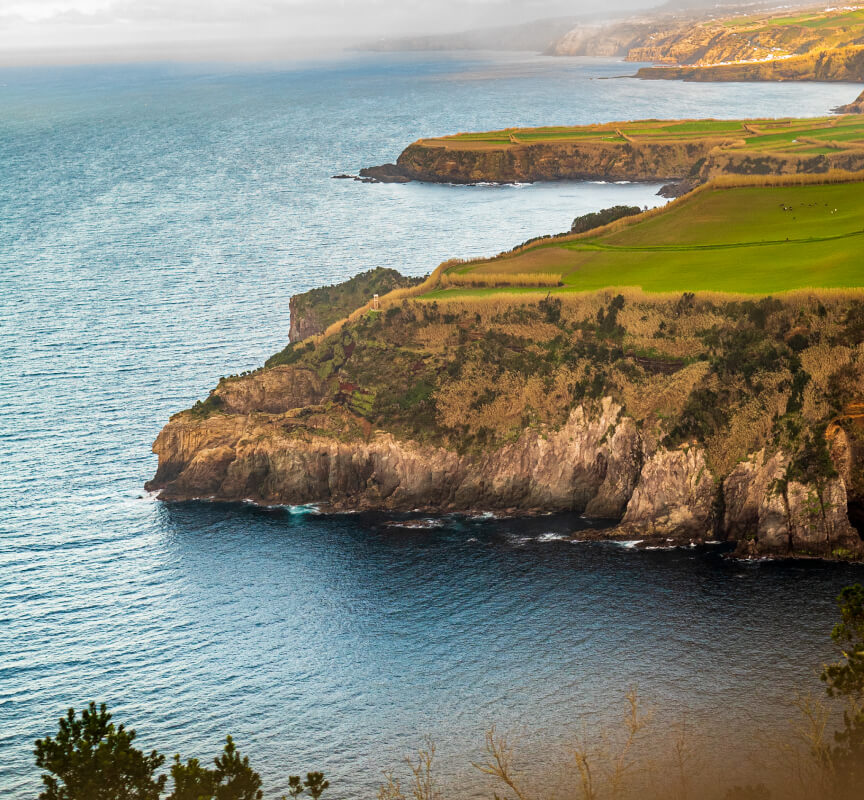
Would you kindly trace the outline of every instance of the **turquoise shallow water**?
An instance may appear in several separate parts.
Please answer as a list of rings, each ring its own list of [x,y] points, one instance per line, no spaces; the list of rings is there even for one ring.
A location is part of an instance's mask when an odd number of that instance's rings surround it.
[[[209,758],[229,731],[251,752],[273,796],[284,787],[286,771],[322,768],[332,777],[334,798],[373,796],[379,770],[393,764],[428,731],[438,739],[448,775],[468,794],[481,785],[467,765],[490,721],[524,730],[542,766],[546,748],[606,710],[632,680],[673,708],[691,706],[706,730],[750,732],[775,720],[746,701],[753,691],[770,703],[810,676],[823,656],[835,591],[862,573],[846,566],[729,565],[712,552],[638,552],[607,545],[569,545],[556,536],[584,523],[567,517],[519,521],[447,519],[431,530],[387,526],[386,519],[206,505],[162,506],[141,494],[156,465],[149,445],[170,414],[204,396],[220,375],[255,367],[287,341],[289,295],[381,264],[421,275],[445,258],[497,252],[533,235],[564,229],[574,215],[616,203],[654,204],[656,185],[559,184],[517,187],[373,186],[330,179],[330,175],[393,159],[404,145],[422,135],[514,125],[573,123],[637,117],[817,114],[858,94],[854,87],[815,85],[708,85],[600,80],[634,70],[616,62],[476,54],[354,57],[340,62],[272,68],[141,66],[0,71],[0,412],[3,453],[0,470],[0,795],[19,800],[36,794],[31,740],[50,731],[66,705],[104,699],[154,747]]]

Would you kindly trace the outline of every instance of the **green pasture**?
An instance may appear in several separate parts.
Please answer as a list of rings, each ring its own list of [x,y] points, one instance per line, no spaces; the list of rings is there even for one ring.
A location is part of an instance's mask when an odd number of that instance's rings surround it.
[[[811,119],[699,120],[673,121],[648,120],[581,127],[551,127],[484,132],[462,133],[437,139],[424,139],[423,144],[462,148],[505,147],[547,142],[625,142],[625,137],[635,142],[658,143],[684,143],[714,138],[727,139],[729,149],[752,149],[795,152],[802,147],[801,138],[842,143],[852,147],[864,144],[864,122],[858,114],[839,117],[824,117]]]
[[[847,288],[864,286],[864,183],[719,189],[702,192],[660,214],[596,237],[547,241],[514,254],[454,268],[454,272],[487,274],[546,273],[561,275],[564,286],[553,291],[587,291],[613,286],[637,286],[652,292],[714,291],[753,294],[767,294],[805,288]],[[546,292],[550,289],[511,288],[447,289],[433,294],[451,296],[474,296],[500,292]]]
[[[813,29],[854,29],[864,24],[864,10],[858,9],[851,9],[841,13],[828,13],[824,11],[810,12],[800,14],[769,17],[757,15],[739,17],[723,21],[722,26],[727,27],[745,27],[752,28],[756,31],[769,29],[777,27],[801,27]]]

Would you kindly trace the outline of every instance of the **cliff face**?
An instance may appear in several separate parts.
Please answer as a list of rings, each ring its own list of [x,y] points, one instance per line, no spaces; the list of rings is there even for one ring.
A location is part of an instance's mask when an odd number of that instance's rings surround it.
[[[621,523],[602,537],[640,539],[645,544],[669,545],[723,539],[737,542],[739,555],[864,558],[864,541],[846,517],[847,492],[840,476],[820,485],[794,482],[781,486],[789,457],[780,451],[767,459],[763,450],[738,466],[724,482],[718,483],[701,448],[669,449],[652,445],[610,397],[591,407],[577,406],[560,429],[526,432],[516,441],[492,453],[471,456],[398,438],[379,430],[366,437],[336,439],[315,430],[315,421],[303,420],[296,409],[280,414],[262,412],[269,402],[250,402],[242,412],[203,419],[176,418],[163,429],[153,446],[159,457],[159,470],[148,488],[160,490],[161,499],[251,500],[266,504],[320,504],[327,510],[429,510],[435,512],[493,510],[516,512],[580,511],[595,517],[619,519]],[[267,392],[250,391],[247,398],[266,398]],[[309,377],[298,371],[297,380],[306,387]],[[718,500],[726,511],[718,515]]]
[[[806,12],[796,11],[741,15],[742,9],[730,9],[725,15],[699,19],[699,15],[663,14],[601,26],[580,26],[564,35],[551,46],[549,51],[556,55],[619,55],[630,61],[673,65],[669,68],[643,68],[636,75],[641,78],[715,81],[791,80],[862,81],[862,46],[864,42],[864,24],[855,9],[841,8]]]
[[[618,521],[617,527],[602,534],[661,546],[718,539],[736,542],[739,554],[864,558],[860,526],[864,480],[864,304],[839,298],[716,302],[688,295],[675,299],[600,294],[555,299],[500,299],[491,305],[413,300],[361,318],[314,345],[291,346],[273,359],[273,366],[239,378],[223,379],[206,401],[172,418],[153,444],[160,465],[149,487],[167,501],[206,498],[277,504],[317,503],[331,510],[375,509],[449,511],[504,510],[511,512],[575,511]]]
[[[833,170],[858,171],[864,169],[864,141],[857,118],[850,116],[836,118],[720,121],[712,120],[663,121],[648,120],[588,126],[503,130],[419,140],[405,148],[394,165],[386,165],[387,173],[396,173],[404,180],[456,183],[574,180],[685,181],[695,184],[723,174],[775,175],[821,173]],[[370,173],[386,168],[375,168],[363,170]]]
[[[835,82],[864,82],[864,47],[856,46],[831,50],[826,50],[767,61],[756,61],[749,63],[725,63],[696,66],[661,66],[640,68],[637,72],[637,77],[643,79],[660,79],[713,82],[769,81],[785,80]]]
[[[476,148],[432,146],[418,143],[408,146],[399,157],[397,164],[407,176],[415,180],[452,183],[499,182],[524,182],[558,180],[671,180],[686,177],[698,161],[705,158],[713,148],[730,140],[707,138],[699,141],[683,143],[642,143],[562,142],[536,143],[499,148],[481,147]]]
[[[630,420],[619,420],[621,408],[607,399],[594,415],[579,406],[559,430],[525,434],[511,444],[487,454],[461,455],[451,450],[398,439],[382,430],[355,438],[349,433],[351,421],[346,419],[346,435],[338,439],[323,432],[313,419],[299,419],[296,412],[283,415],[262,414],[262,403],[250,403],[243,415],[215,415],[203,420],[177,418],[162,430],[153,448],[160,457],[160,467],[152,484],[167,499],[185,499],[205,496],[226,500],[247,498],[269,503],[320,503],[332,509],[432,509],[437,510],[514,509],[532,511],[590,510],[595,514],[621,516],[640,471],[641,445]]]
[[[839,114],[860,114],[864,113],[864,91],[854,101],[848,104],[840,106],[834,109],[833,112]]]

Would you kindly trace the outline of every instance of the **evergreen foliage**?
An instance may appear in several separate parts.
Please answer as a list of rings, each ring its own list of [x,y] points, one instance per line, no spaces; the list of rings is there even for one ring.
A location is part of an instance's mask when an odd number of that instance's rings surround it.
[[[92,701],[79,717],[71,707],[66,716],[59,721],[59,729],[55,737],[48,737],[35,741],[36,766],[47,771],[41,776],[44,789],[38,800],[158,800],[167,778],[155,775],[165,758],[154,750],[148,755],[133,746],[137,733],[121,724],[116,727],[104,704],[98,707]]]

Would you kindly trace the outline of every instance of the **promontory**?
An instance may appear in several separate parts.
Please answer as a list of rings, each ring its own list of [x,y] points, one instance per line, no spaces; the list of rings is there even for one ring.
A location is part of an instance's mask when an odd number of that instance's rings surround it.
[[[154,443],[160,466],[149,486],[165,500],[252,501],[265,504],[319,504],[323,510],[578,512],[610,521],[602,536],[633,539],[657,546],[728,540],[739,555],[864,559],[864,305],[860,256],[864,242],[864,176],[834,171],[817,176],[723,178],[709,182],[661,210],[626,216],[600,228],[540,239],[492,259],[442,264],[422,283],[339,308],[343,318],[311,336],[292,342],[257,371],[222,379],[206,400],[171,418]],[[349,285],[330,291],[331,304],[354,295]],[[315,315],[314,297],[294,306]]]

